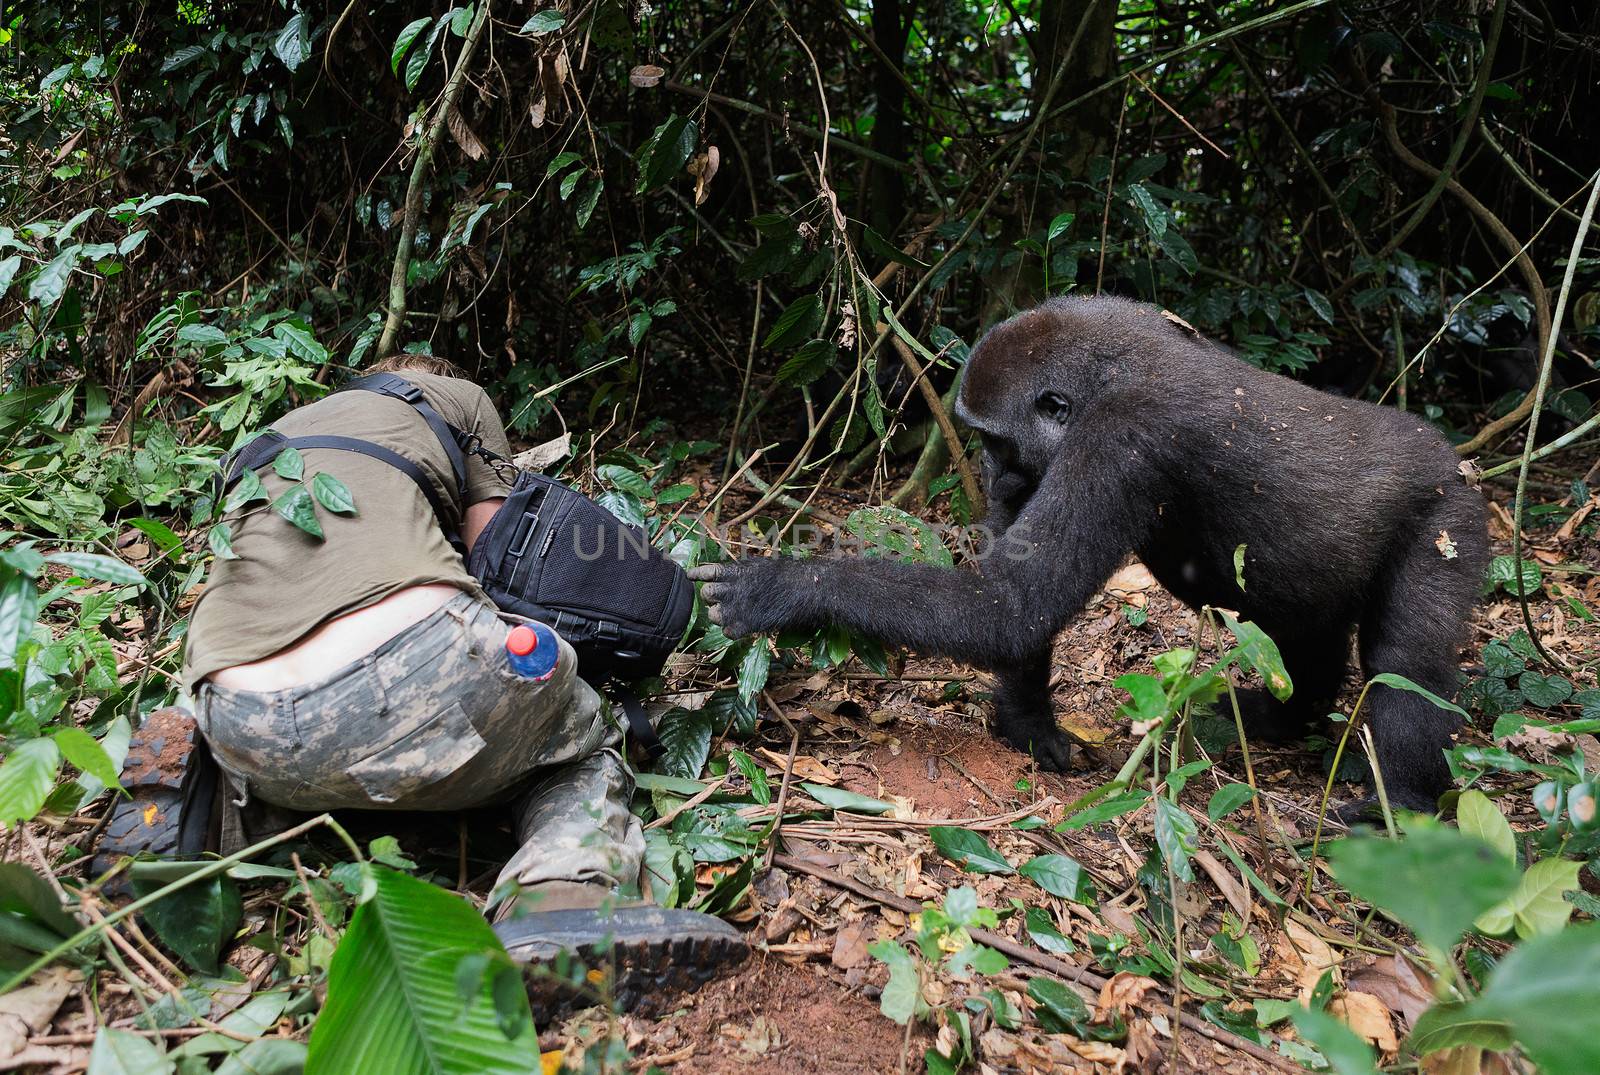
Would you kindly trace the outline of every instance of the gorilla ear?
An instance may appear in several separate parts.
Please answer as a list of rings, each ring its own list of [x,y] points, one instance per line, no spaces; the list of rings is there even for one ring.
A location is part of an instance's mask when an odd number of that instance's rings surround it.
[[[1036,398],[1036,407],[1041,414],[1060,424],[1065,424],[1071,415],[1072,405],[1070,400],[1055,391],[1044,391]]]

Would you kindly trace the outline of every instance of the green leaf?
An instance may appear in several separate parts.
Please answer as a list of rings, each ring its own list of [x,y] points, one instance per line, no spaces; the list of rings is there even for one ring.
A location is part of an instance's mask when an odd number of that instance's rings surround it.
[[[709,756],[714,730],[712,720],[704,712],[675,708],[663,715],[657,730],[664,752],[657,764],[658,769],[665,775],[688,779],[698,778]]]
[[[1074,831],[1108,821],[1141,808],[1150,798],[1149,792],[1141,789],[1134,789],[1114,796],[1087,808],[1065,819],[1055,827],[1057,832]]]
[[[106,786],[119,785],[119,769],[98,741],[83,729],[73,726],[56,729],[52,734],[56,746],[66,761]]]
[[[1500,587],[1512,595],[1525,595],[1531,596],[1538,590],[1542,577],[1542,568],[1536,560],[1522,560],[1520,573],[1515,558],[1507,555],[1494,557],[1486,574],[1491,587]]]
[[[53,307],[63,292],[82,251],[82,244],[72,244],[59,251],[54,258],[35,274],[29,284],[28,299],[45,308]]]
[[[923,998],[921,980],[915,957],[903,946],[897,942],[885,940],[874,943],[868,949],[869,954],[888,965],[890,976],[880,995],[881,1013],[902,1026],[925,1013],[929,1009]]]
[[[1255,624],[1248,621],[1237,621],[1226,612],[1219,610],[1219,614],[1237,641],[1240,655],[1247,665],[1260,674],[1272,695],[1280,701],[1286,700],[1293,693],[1293,685],[1275,642]],[[1242,552],[1236,554],[1242,564]]]
[[[1061,212],[1051,222],[1047,232],[1047,242],[1052,242],[1071,227],[1074,219],[1074,212]]]
[[[763,346],[773,349],[780,349],[796,345],[801,341],[814,336],[821,325],[823,309],[820,297],[813,292],[795,298],[777,319],[765,340]]]
[[[1076,952],[1076,947],[1072,941],[1060,932],[1052,920],[1049,912],[1040,906],[1027,907],[1025,918],[1025,925],[1030,938],[1043,950],[1058,954],[1070,954]]]
[[[237,887],[232,880],[222,876],[214,876],[176,891],[150,905],[143,914],[163,942],[191,966],[204,973],[215,974],[220,970],[218,959],[224,947],[232,938],[242,917],[242,904]],[[135,878],[132,887],[136,896],[143,897],[163,887],[163,881]]]
[[[837,360],[838,348],[832,341],[824,339],[812,339],[803,344],[780,366],[777,377],[780,382],[800,386],[811,384],[831,369]]]
[[[1495,967],[1479,997],[1436,1021],[1426,1012],[1410,1039],[1430,1046],[1448,1026],[1474,1025],[1486,1029],[1505,1028],[1545,1075],[1589,1075],[1600,1070],[1600,1035],[1595,1034],[1589,1014],[1600,1009],[1600,924],[1585,924],[1521,943]]]
[[[354,516],[358,513],[353,497],[347,486],[339,479],[325,472],[318,472],[313,477],[311,485],[313,495],[317,503],[328,510],[337,514]]]
[[[1093,898],[1095,892],[1091,879],[1079,862],[1067,856],[1058,854],[1046,854],[1032,858],[1018,869],[1019,873],[1033,880],[1043,889],[1053,895],[1081,903],[1086,902]]]
[[[253,470],[244,470],[224,501],[223,513],[230,513],[253,501],[269,499],[268,494],[258,474]]]
[[[305,59],[308,51],[308,35],[304,32],[305,14],[298,11],[280,31],[273,42],[273,52],[291,72],[295,71]]]
[[[739,697],[743,700],[751,699],[766,686],[770,665],[771,655],[764,639],[756,638],[751,642],[740,663],[737,679]]]
[[[1241,592],[1247,591],[1244,575],[1244,564],[1247,545],[1241,542],[1235,549],[1233,555],[1233,562],[1236,584]]]
[[[1371,682],[1416,694],[1425,698],[1437,707],[1457,714],[1465,720],[1470,721],[1470,716],[1461,708],[1413,682],[1409,679],[1396,673],[1380,673],[1371,677]]]
[[[1195,822],[1183,808],[1164,797],[1158,795],[1155,799],[1155,813],[1154,826],[1157,842],[1166,860],[1178,877],[1185,881],[1192,881],[1194,877],[1190,857],[1198,851],[1198,830]]]
[[[1501,854],[1509,862],[1516,864],[1515,835],[1509,823],[1493,802],[1482,792],[1476,789],[1470,789],[1461,793],[1457,803],[1457,824],[1461,832],[1478,838]]]
[[[4,299],[21,265],[21,256],[14,254],[0,261],[0,300]]]
[[[78,552],[63,552],[47,556],[45,561],[70,568],[76,575],[89,579],[95,579],[122,585],[147,586],[147,580],[138,569],[114,557],[99,554]]]
[[[16,667],[16,655],[19,647],[32,630],[38,613],[39,590],[32,578],[7,566],[0,570],[0,620],[0,668]]]
[[[1374,1075],[1375,1070],[1372,1050],[1368,1043],[1333,1015],[1321,1010],[1299,1008],[1293,1014],[1294,1025],[1301,1036],[1315,1045],[1326,1058],[1331,1069],[1337,1075]]]
[[[566,151],[559,154],[547,165],[545,174],[548,179],[568,166],[581,160],[581,154],[573,151]]]
[[[685,501],[698,494],[699,490],[697,485],[685,482],[672,485],[663,490],[656,496],[655,501],[658,507],[675,504]]]
[[[400,64],[418,35],[433,21],[431,17],[423,17],[408,23],[402,30],[396,39],[391,54],[391,65],[392,73],[398,76]]]
[[[231,527],[225,522],[220,522],[208,529],[207,539],[209,548],[218,559],[225,560],[236,560],[240,558],[233,550]]]
[[[1230,783],[1216,790],[1210,797],[1207,807],[1207,816],[1214,821],[1219,820],[1250,801],[1255,795],[1254,789],[1244,783]]]
[[[650,500],[654,495],[654,491],[648,480],[634,471],[616,464],[604,464],[597,468],[596,473],[599,478],[615,488],[631,494],[643,500]]]
[[[312,1031],[306,1065],[307,1071],[380,1071],[390,1075],[431,1075],[448,1072],[475,1075],[524,1075],[539,1068],[537,1039],[524,991],[495,998],[494,973],[487,974],[464,1008],[455,986],[455,969],[463,958],[488,951],[492,962],[505,961],[504,949],[485,919],[469,903],[429,883],[386,868],[375,867],[375,895],[357,909],[329,967],[327,1000]]]
[[[1334,323],[1334,310],[1328,298],[1320,292],[1306,287],[1303,293],[1308,304],[1316,315],[1326,323],[1330,325]]]
[[[1573,684],[1567,679],[1559,675],[1546,675],[1530,671],[1519,675],[1517,686],[1528,704],[1540,708],[1552,708],[1568,700],[1574,692]]]
[[[1141,214],[1146,228],[1151,238],[1159,241],[1165,234],[1168,228],[1169,220],[1168,210],[1159,204],[1144,186],[1136,184],[1128,189],[1134,204]]]
[[[988,874],[1009,874],[1013,872],[1012,865],[977,832],[969,829],[949,826],[935,826],[928,829],[928,835],[940,853],[969,872]]]
[[[1395,840],[1370,836],[1341,839],[1326,850],[1336,878],[1357,896],[1396,915],[1435,951],[1447,952],[1477,917],[1511,893],[1517,884],[1517,871],[1493,848],[1479,839],[1416,817],[1408,824],[1405,839]]]
[[[1027,995],[1037,1003],[1036,1014],[1042,1027],[1049,1033],[1064,1033],[1082,1036],[1083,1029],[1090,1021],[1090,1013],[1084,1000],[1072,987],[1058,980],[1036,976],[1028,982]]]
[[[174,1062],[163,1054],[156,1042],[139,1034],[103,1026],[97,1032],[89,1058],[86,1075],[169,1075],[176,1070]]]
[[[17,744],[0,766],[0,825],[13,826],[21,821],[31,820],[41,809],[55,781],[60,765],[60,752],[52,739],[42,737],[26,740]]]
[[[269,1037],[246,1043],[242,1049],[226,1057],[214,1075],[303,1075],[308,1051],[304,1043],[291,1039]]]
[[[272,503],[272,510],[301,530],[319,540],[323,539],[324,533],[316,517],[314,504],[311,495],[303,485],[297,485]]]
[[[810,783],[802,783],[801,788],[816,801],[836,810],[843,810],[859,814],[878,815],[889,813],[893,808],[894,804],[847,790]]]
[[[1514,892],[1475,920],[1475,925],[1486,934],[1501,935],[1514,931],[1522,939],[1559,931],[1566,925],[1574,908],[1564,897],[1565,893],[1578,889],[1579,862],[1553,857],[1534,863],[1522,876]]]
[[[751,785],[751,796],[758,804],[767,805],[772,801],[770,782],[763,768],[758,764],[744,751],[736,750],[730,753],[730,760]]]
[[[560,30],[566,24],[566,16],[558,10],[551,9],[537,12],[517,31],[521,34],[540,36]]]
[[[303,455],[294,446],[285,446],[273,460],[273,468],[279,477],[289,481],[299,481],[304,475],[304,462]]]
[[[640,160],[641,173],[637,193],[645,193],[663,185],[682,173],[698,142],[698,127],[691,118],[674,114],[660,125],[643,148]]]

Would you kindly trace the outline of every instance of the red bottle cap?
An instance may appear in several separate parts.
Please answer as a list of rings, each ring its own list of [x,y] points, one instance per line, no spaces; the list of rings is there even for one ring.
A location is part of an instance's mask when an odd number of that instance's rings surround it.
[[[538,646],[538,635],[532,628],[526,625],[519,625],[511,630],[507,638],[506,645],[507,651],[516,656],[526,656],[534,652]]]

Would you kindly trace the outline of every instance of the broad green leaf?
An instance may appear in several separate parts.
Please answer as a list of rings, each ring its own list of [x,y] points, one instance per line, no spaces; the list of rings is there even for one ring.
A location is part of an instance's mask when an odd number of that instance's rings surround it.
[[[645,500],[651,499],[654,495],[654,491],[648,480],[636,472],[625,467],[615,464],[605,464],[597,468],[596,473],[601,480],[618,489]]]
[[[313,495],[319,505],[336,514],[355,516],[357,511],[353,496],[347,486],[339,479],[325,472],[318,472],[313,477],[311,485]]]
[[[15,667],[16,655],[19,646],[32,630],[38,612],[39,590],[33,579],[7,566],[0,569],[0,668]]]
[[[882,1014],[901,1025],[925,1013],[929,1009],[923,997],[921,980],[915,957],[903,946],[897,942],[885,940],[874,943],[868,949],[869,954],[888,965],[890,976],[880,995],[880,1009]]]
[[[803,344],[780,366],[777,376],[780,382],[801,386],[809,385],[825,374],[837,361],[838,348],[832,341],[824,339],[812,339]]]
[[[1493,558],[1486,574],[1491,587],[1500,586],[1513,595],[1523,594],[1531,596],[1538,590],[1543,574],[1540,564],[1532,560],[1522,560],[1520,572],[1514,557],[1504,555]]]
[[[1047,242],[1052,242],[1071,227],[1075,215],[1071,212],[1062,212],[1051,221],[1047,233]]]
[[[1276,643],[1254,623],[1236,620],[1226,612],[1219,610],[1219,614],[1238,643],[1239,654],[1247,665],[1260,674],[1272,695],[1280,701],[1286,700],[1293,693],[1293,685]]]
[[[502,945],[474,906],[436,886],[390,869],[375,867],[375,895],[357,909],[329,967],[327,999],[310,1037],[307,1072],[383,1072],[387,1075],[522,1075],[539,1070],[539,1049],[525,993],[500,997],[497,1011],[493,973],[486,974],[476,994],[464,1005],[456,990],[455,969],[464,957],[487,951],[492,961],[505,960]],[[510,1035],[501,1025],[509,1017]]]
[[[148,536],[163,554],[172,554],[181,551],[184,543],[168,526],[154,519],[140,517],[130,521],[130,525]]]
[[[233,551],[231,527],[225,522],[219,522],[208,529],[207,539],[209,548],[218,559],[225,560],[236,560],[240,557]]]
[[[84,730],[74,726],[66,726],[51,732],[57,748],[66,761],[84,773],[100,781],[106,786],[119,784],[119,773],[117,767],[100,743]]]
[[[675,708],[663,715],[657,729],[664,751],[656,766],[666,775],[692,780],[698,777],[708,758],[714,730],[712,722],[704,712]]]
[[[581,160],[581,154],[573,151],[564,151],[553,158],[546,168],[545,174],[547,178],[553,176],[568,166]]]
[[[539,36],[560,30],[566,24],[566,16],[558,10],[550,9],[535,13],[520,29],[518,33],[535,36]]]
[[[1301,1037],[1313,1043],[1327,1060],[1332,1071],[1338,1075],[1375,1075],[1373,1052],[1369,1044],[1337,1018],[1323,1010],[1300,1008],[1293,1013],[1293,1022]]]
[[[1147,230],[1152,239],[1160,240],[1167,230],[1169,222],[1169,215],[1167,209],[1159,204],[1144,186],[1136,184],[1129,188],[1130,195],[1143,220]]]
[[[1214,821],[1219,820],[1250,801],[1254,796],[1255,792],[1249,785],[1241,783],[1230,783],[1218,789],[1211,795],[1207,805],[1207,816]]]
[[[1415,683],[1403,676],[1393,673],[1380,673],[1371,677],[1371,682],[1416,694],[1425,698],[1437,707],[1455,713],[1465,720],[1470,720],[1469,716],[1463,709]]]
[[[734,750],[729,755],[731,761],[750,784],[752,798],[761,805],[771,804],[772,798],[770,782],[763,768],[758,764],[744,751]]]
[[[1561,704],[1569,699],[1575,690],[1571,681],[1560,675],[1547,675],[1530,671],[1519,675],[1517,686],[1528,704],[1541,708],[1550,708]]]
[[[237,887],[232,880],[221,876],[213,876],[172,893],[150,905],[143,914],[164,943],[192,967],[204,973],[215,974],[219,971],[219,955],[238,927],[242,914],[242,904]],[[164,882],[134,878],[133,893],[141,897],[161,888]]]
[[[658,507],[667,506],[685,501],[698,494],[699,487],[692,483],[685,482],[672,485],[664,489],[656,496],[655,501]]]
[[[223,508],[224,513],[230,513],[243,506],[256,500],[268,500],[268,494],[258,474],[252,470],[244,470],[224,501]]]
[[[72,244],[59,251],[53,259],[37,272],[29,283],[28,298],[43,308],[53,307],[65,289],[72,270],[76,265],[82,250],[81,244]]]
[[[421,31],[433,21],[431,17],[423,17],[408,23],[402,30],[396,39],[391,54],[391,63],[392,73],[398,76],[400,63]]]
[[[131,1032],[103,1026],[98,1030],[89,1057],[86,1075],[169,1075],[176,1070],[174,1062],[164,1054],[155,1040]]]
[[[1183,808],[1162,796],[1156,796],[1155,801],[1155,815],[1154,826],[1157,842],[1166,860],[1180,879],[1191,882],[1194,878],[1191,857],[1198,849],[1198,830],[1195,822]]]
[[[1522,876],[1514,892],[1475,920],[1476,927],[1488,934],[1499,935],[1514,931],[1522,939],[1559,931],[1566,925],[1574,908],[1563,896],[1579,887],[1578,876],[1582,863],[1553,856],[1534,863]]]
[[[1591,1075],[1600,1069],[1600,1035],[1595,1034],[1590,1014],[1600,1009],[1600,925],[1587,923],[1528,940],[1514,948],[1491,972],[1480,996],[1465,1004],[1430,1008],[1419,1020],[1406,1044],[1424,1054],[1466,1041],[1501,1050],[1514,1038],[1544,1075]]]
[[[808,293],[795,298],[777,318],[762,345],[770,349],[781,349],[797,345],[802,341],[815,336],[822,323],[823,309],[820,297],[814,293]]]
[[[1460,831],[1476,837],[1496,850],[1511,863],[1516,864],[1515,835],[1509,823],[1493,802],[1482,792],[1476,789],[1470,789],[1460,794],[1457,804],[1457,821]]]
[[[1013,872],[1012,865],[977,832],[969,829],[949,826],[935,826],[928,829],[928,835],[941,854],[970,872],[989,874],[1008,874]]]
[[[1141,673],[1125,673],[1114,680],[1112,686],[1128,693],[1131,698],[1131,704],[1124,704],[1121,708],[1122,713],[1136,721],[1145,722],[1159,719],[1165,715],[1169,708],[1165,690],[1157,677]]]
[[[13,826],[21,821],[31,820],[41,809],[55,781],[60,765],[60,753],[53,739],[41,737],[22,741],[15,746],[0,766],[0,825]]]
[[[10,918],[27,926],[38,945],[29,944],[30,950],[41,951],[78,932],[79,925],[63,907],[59,898],[48,882],[23,863],[0,862],[0,918]]]
[[[285,446],[274,459],[272,465],[275,472],[280,477],[290,481],[299,481],[304,475],[304,459],[299,450],[292,446]]]
[[[893,808],[893,804],[861,794],[842,789],[811,783],[801,783],[801,788],[816,801],[836,810],[843,810],[859,814],[878,815],[889,813]]]
[[[691,118],[674,114],[657,127],[652,137],[644,146],[640,162],[640,178],[637,188],[638,193],[644,193],[662,186],[682,173],[698,142],[698,127]]]
[[[276,1037],[266,1037],[245,1044],[241,1050],[226,1057],[216,1070],[215,1075],[301,1075],[305,1068],[308,1051],[305,1044],[296,1040]]]
[[[312,496],[303,485],[297,485],[271,503],[272,510],[304,532],[320,540],[325,536],[316,516]]]
[[[278,34],[273,43],[273,52],[291,72],[295,71],[308,55],[309,37],[305,30],[305,13],[296,12]]]
[[[1091,879],[1079,862],[1067,856],[1058,854],[1046,854],[1032,858],[1017,869],[1019,873],[1030,878],[1050,894],[1081,903],[1093,899],[1094,889]]]
[[[4,299],[21,265],[21,256],[14,254],[0,261],[0,300]]]
[[[1141,808],[1149,801],[1150,792],[1140,789],[1134,789],[1114,796],[1087,808],[1065,819],[1056,826],[1056,831],[1073,831],[1108,821]]]
[[[1334,323],[1334,311],[1331,303],[1325,295],[1318,291],[1308,288],[1303,293],[1308,304],[1316,315],[1326,323],[1330,325]]]
[[[1246,592],[1246,584],[1244,574],[1244,564],[1247,545],[1241,542],[1235,549],[1233,555],[1233,562],[1236,584],[1241,592]]]
[[[101,580],[119,585],[147,586],[147,580],[138,569],[116,558],[100,554],[77,552],[63,552],[46,556],[47,562],[69,567],[75,574],[84,578]]]
[[[1517,871],[1494,848],[1475,837],[1417,818],[1408,823],[1405,838],[1398,840],[1368,836],[1350,837],[1328,846],[1327,853],[1336,878],[1355,895],[1398,916],[1426,944],[1441,952],[1448,951],[1477,917],[1511,893],[1517,885]]]
[[[1050,1033],[1065,1033],[1083,1037],[1085,1027],[1090,1021],[1090,1013],[1086,1003],[1072,987],[1058,980],[1036,976],[1028,982],[1027,993],[1037,1004],[1035,1013],[1044,1029]]]
[[[1048,911],[1041,907],[1028,907],[1025,916],[1025,925],[1030,938],[1043,950],[1058,954],[1070,954],[1076,951],[1076,947],[1070,939],[1060,932],[1052,920]]]
[[[758,637],[751,642],[739,666],[737,681],[739,697],[744,700],[751,699],[764,688],[767,681],[771,658],[770,652],[764,639]]]

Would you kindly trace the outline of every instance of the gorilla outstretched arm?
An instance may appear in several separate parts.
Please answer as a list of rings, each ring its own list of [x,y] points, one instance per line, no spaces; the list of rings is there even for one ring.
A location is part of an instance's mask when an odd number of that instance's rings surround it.
[[[1140,530],[1125,491],[1135,484],[1109,468],[1097,453],[1059,455],[977,571],[863,558],[757,559],[696,567],[690,577],[708,584],[700,590],[710,615],[730,636],[835,625],[891,645],[949,657],[997,671],[1000,680],[996,695],[995,732],[1024,750],[1031,749],[1047,768],[1065,769],[1071,747],[1053,723],[1048,688],[1049,656],[1053,636],[1077,613],[1127,553]]]

